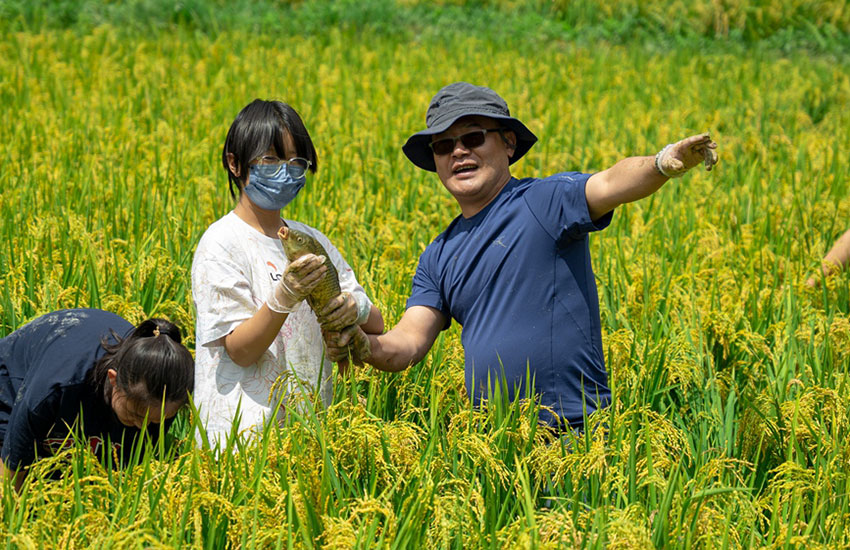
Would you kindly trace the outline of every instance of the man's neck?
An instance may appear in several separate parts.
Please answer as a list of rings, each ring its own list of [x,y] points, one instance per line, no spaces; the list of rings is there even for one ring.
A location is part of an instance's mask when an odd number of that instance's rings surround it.
[[[461,207],[462,216],[467,219],[473,217],[489,205],[499,195],[510,180],[512,176],[508,174],[507,178],[499,185],[493,188],[492,194],[487,198],[477,201],[465,203],[458,201]]]

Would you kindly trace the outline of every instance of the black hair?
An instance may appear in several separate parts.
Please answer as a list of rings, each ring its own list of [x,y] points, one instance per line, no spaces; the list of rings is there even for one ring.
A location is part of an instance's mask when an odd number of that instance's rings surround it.
[[[115,343],[111,343],[105,336],[100,342],[106,352],[97,362],[89,375],[89,382],[109,401],[112,389],[107,374],[109,369],[114,369],[117,373],[115,384],[119,389],[133,399],[144,403],[156,400],[183,405],[188,402],[189,394],[194,388],[194,360],[190,352],[182,345],[180,328],[168,321],[160,318],[152,318],[141,323],[126,338],[122,338],[113,331],[111,335]]]
[[[315,173],[317,169],[317,158],[316,151],[305,125],[296,111],[289,105],[280,101],[268,101],[256,99],[240,111],[228,131],[222,153],[222,162],[228,177],[230,194],[235,199],[234,184],[240,192],[247,176],[248,163],[273,147],[279,157],[283,157],[285,153],[283,138],[284,132],[288,132],[294,142],[297,155],[310,161],[310,170]],[[235,162],[240,174],[239,178],[231,172],[227,157],[229,153],[234,155]]]

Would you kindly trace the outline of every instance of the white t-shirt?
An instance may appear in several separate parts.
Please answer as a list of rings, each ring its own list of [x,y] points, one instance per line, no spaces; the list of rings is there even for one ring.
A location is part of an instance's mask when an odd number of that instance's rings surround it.
[[[294,392],[319,390],[323,402],[328,406],[332,399],[332,364],[327,359],[320,326],[305,300],[288,316],[275,340],[254,365],[242,367],[233,362],[224,348],[224,337],[256,313],[265,302],[289,264],[279,240],[265,235],[253,228],[231,211],[208,228],[197,245],[192,266],[192,292],[197,316],[196,325],[195,385],[193,397],[211,444],[228,436],[238,409],[240,416],[239,433],[252,428],[262,429],[263,422],[269,418],[281,397]],[[289,227],[311,234],[321,243],[338,272],[341,290],[353,293],[366,293],[356,280],[353,271],[330,241],[318,230],[295,221],[284,220]],[[282,405],[277,417],[285,413]],[[276,394],[270,396],[274,384]]]

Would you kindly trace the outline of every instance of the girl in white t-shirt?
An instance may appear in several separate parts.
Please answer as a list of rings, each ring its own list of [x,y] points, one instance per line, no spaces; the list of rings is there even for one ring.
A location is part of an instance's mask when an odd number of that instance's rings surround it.
[[[384,326],[380,312],[373,306],[340,253],[319,230],[281,217],[281,209],[293,200],[306,181],[307,170],[315,174],[317,166],[316,150],[298,112],[283,102],[255,100],[241,110],[228,131],[221,159],[228,175],[231,196],[238,200],[233,210],[207,228],[196,249],[192,267],[192,293],[197,314],[194,401],[211,444],[223,441],[234,425],[243,434],[260,428],[283,401],[278,414],[284,414],[287,394],[318,389],[325,405],[332,399],[332,363],[327,359],[321,329],[335,330],[355,324],[368,333],[382,333]],[[323,326],[303,299],[325,273],[324,258],[311,254],[289,263],[276,234],[284,224],[312,235],[323,245],[339,276],[342,294],[322,311]]]

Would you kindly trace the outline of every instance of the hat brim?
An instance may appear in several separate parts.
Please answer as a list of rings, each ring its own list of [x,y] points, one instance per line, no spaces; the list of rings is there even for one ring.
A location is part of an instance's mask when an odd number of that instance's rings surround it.
[[[500,121],[505,128],[514,132],[517,138],[516,148],[508,164],[512,164],[524,156],[538,139],[522,122],[514,118],[495,115],[491,112],[465,112],[432,127],[412,135],[406,142],[402,148],[404,153],[413,164],[427,171],[436,172],[433,152],[428,144],[432,141],[432,136],[444,132],[462,116],[479,115]]]

